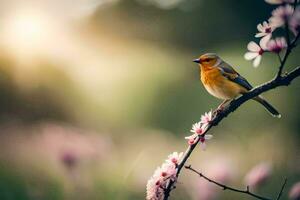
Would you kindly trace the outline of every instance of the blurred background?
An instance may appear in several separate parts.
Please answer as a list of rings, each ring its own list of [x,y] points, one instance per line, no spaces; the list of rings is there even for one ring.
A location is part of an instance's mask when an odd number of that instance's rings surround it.
[[[254,85],[260,84],[273,77],[277,69],[277,58],[273,55],[264,55],[261,67],[255,68],[243,58],[247,43],[254,38],[257,24],[268,18],[273,7],[268,5],[262,0],[245,1],[189,0],[4,0],[0,0],[0,147],[0,200],[21,200],[144,199],[147,180],[172,151],[185,151],[187,144],[183,137],[188,135],[192,124],[198,121],[202,113],[216,107],[221,101],[209,95],[199,83],[197,66],[191,60],[206,52],[215,52],[232,65]],[[245,188],[244,177],[258,163],[267,163],[270,175],[265,184],[255,189],[259,193],[271,197],[275,197],[285,176],[289,179],[284,199],[291,185],[300,179],[300,118],[298,114],[300,97],[300,83],[297,79],[291,86],[279,88],[263,95],[283,114],[281,119],[271,118],[261,105],[249,101],[210,132],[215,136],[209,143],[206,152],[197,148],[188,162],[204,173],[238,187]],[[238,194],[224,192],[213,186],[208,186],[193,174],[184,169],[172,199],[237,199],[243,197]],[[299,61],[299,49],[291,55],[287,66],[295,67]]]

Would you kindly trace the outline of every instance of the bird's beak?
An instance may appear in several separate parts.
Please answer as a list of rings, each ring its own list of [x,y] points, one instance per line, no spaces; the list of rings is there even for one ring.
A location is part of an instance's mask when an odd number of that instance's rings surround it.
[[[193,62],[198,63],[200,63],[200,59],[199,58],[194,60],[193,61]]]

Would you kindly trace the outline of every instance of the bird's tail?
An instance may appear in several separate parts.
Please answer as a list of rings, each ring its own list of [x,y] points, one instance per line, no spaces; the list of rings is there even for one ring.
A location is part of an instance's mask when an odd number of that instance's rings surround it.
[[[261,96],[260,96],[253,98],[253,99],[263,105],[270,114],[274,117],[280,118],[281,116],[281,114],[270,104]]]

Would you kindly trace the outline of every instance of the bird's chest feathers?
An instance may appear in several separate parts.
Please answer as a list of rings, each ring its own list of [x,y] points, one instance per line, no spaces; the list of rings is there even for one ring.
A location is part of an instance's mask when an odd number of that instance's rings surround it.
[[[212,95],[218,98],[223,99],[230,99],[234,98],[238,95],[240,90],[238,85],[230,81],[225,77],[223,76],[218,68],[213,68],[215,69],[205,70],[201,70],[201,80],[206,90]]]
[[[201,70],[201,80],[204,85],[207,85],[212,86],[222,84],[220,83],[224,81],[224,77],[222,76],[220,71],[216,68],[217,69],[207,70]]]

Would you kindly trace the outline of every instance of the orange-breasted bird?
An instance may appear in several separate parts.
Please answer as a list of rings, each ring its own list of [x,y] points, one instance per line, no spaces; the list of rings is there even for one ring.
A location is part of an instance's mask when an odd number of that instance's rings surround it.
[[[227,63],[220,58],[220,57],[213,53],[207,53],[202,55],[198,58],[193,61],[199,64],[200,74],[200,78],[206,90],[212,95],[220,99],[224,100],[219,108],[222,108],[224,104],[225,104],[238,96],[246,93],[253,88],[249,82],[237,72]],[[258,96],[252,99],[262,104],[272,116],[280,118],[281,116],[279,112],[261,96]]]

